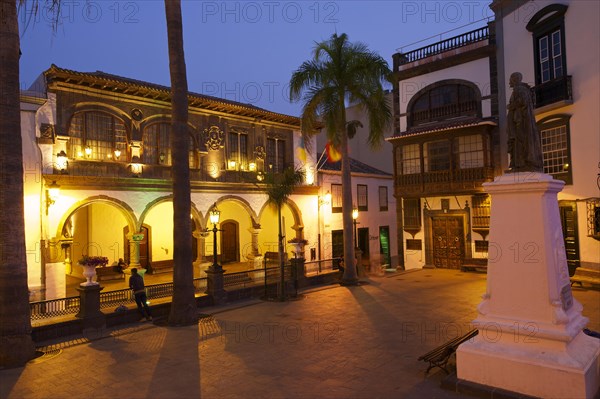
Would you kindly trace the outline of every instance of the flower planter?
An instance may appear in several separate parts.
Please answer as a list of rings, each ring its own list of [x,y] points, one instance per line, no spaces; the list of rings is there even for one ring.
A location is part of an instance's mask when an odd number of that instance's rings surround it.
[[[80,286],[90,286],[99,285],[99,283],[95,281],[93,281],[93,279],[96,275],[96,266],[92,265],[86,265],[80,264],[80,265],[83,269],[83,275],[86,279],[86,282],[81,283]]]

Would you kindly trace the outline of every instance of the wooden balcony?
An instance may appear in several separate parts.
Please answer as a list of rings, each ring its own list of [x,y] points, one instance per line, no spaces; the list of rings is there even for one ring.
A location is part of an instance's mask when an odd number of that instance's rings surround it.
[[[573,99],[572,94],[572,76],[563,76],[563,77],[556,79],[537,85],[532,88],[534,96],[535,108],[538,108],[563,101],[566,102],[572,102]]]
[[[471,193],[474,191],[480,191],[482,183],[492,181],[494,176],[493,168],[489,167],[448,170],[396,176],[395,188],[397,195],[413,195],[418,194],[431,195]]]

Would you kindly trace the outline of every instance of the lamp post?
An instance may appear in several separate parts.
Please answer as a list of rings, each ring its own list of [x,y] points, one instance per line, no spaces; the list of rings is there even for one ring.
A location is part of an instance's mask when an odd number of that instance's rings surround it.
[[[357,241],[357,224],[359,224],[357,221],[358,216],[359,212],[357,207],[353,207],[352,214],[353,223],[354,227],[354,244],[355,248],[358,248]]]
[[[212,230],[214,235],[213,250],[214,261],[211,267],[212,271],[216,272],[218,271],[222,271],[222,267],[218,264],[217,259],[217,233],[219,230],[217,227],[217,223],[219,222],[220,216],[220,212],[217,208],[215,203],[210,213],[210,220],[213,224],[213,228]]]

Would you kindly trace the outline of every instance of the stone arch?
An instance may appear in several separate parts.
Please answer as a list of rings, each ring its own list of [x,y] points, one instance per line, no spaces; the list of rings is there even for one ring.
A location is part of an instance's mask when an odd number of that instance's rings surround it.
[[[99,195],[86,198],[73,204],[62,216],[58,223],[55,238],[59,240],[63,238],[63,230],[70,217],[78,210],[93,203],[103,203],[112,205],[121,210],[131,231],[139,231],[139,226],[141,226],[135,216],[133,209],[125,202],[105,195]]]
[[[238,204],[247,211],[250,218],[253,226],[259,226],[259,217],[253,209],[249,202],[243,198],[233,195],[226,195],[221,197],[212,205],[209,208],[204,216],[204,226],[208,226],[209,222],[209,212],[213,207],[215,203],[218,209],[218,205],[229,200]]]
[[[296,203],[292,200],[288,198],[285,203],[290,209],[294,219],[294,226],[291,227],[298,233],[303,230],[304,226],[302,220],[302,213],[300,209]],[[259,213],[259,221],[262,216],[265,210],[269,205],[268,201],[263,204]],[[299,237],[302,238],[304,237]]]

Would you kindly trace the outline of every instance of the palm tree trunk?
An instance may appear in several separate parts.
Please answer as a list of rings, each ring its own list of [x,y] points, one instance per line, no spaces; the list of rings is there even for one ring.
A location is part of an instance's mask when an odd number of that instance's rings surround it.
[[[168,321],[169,325],[187,325],[195,323],[197,319],[197,311],[195,301],[193,281],[192,248],[191,222],[190,217],[191,208],[189,160],[188,105],[188,92],[186,70],[183,43],[183,33],[180,0],[165,0],[165,9],[167,25],[172,104],[171,144],[172,152],[173,206],[174,220],[173,243],[174,268],[173,277],[173,298]]]
[[[278,203],[277,207],[278,223],[278,248],[280,264],[280,286],[278,294],[280,302],[285,300],[285,267],[284,252],[283,237],[281,215],[281,209],[282,205]]]
[[[347,285],[358,284],[357,271],[354,263],[355,253],[353,244],[352,195],[352,186],[350,160],[348,148],[348,134],[344,131],[341,135],[341,143],[340,147],[342,160],[342,204],[344,251],[344,274],[342,278],[342,284]],[[342,126],[345,131],[345,121]]]
[[[0,368],[20,367],[34,357],[35,350],[31,336],[31,329],[25,247],[22,140],[20,118],[19,68],[19,52],[20,44],[18,30],[17,9],[16,0],[0,0],[0,174],[2,190],[0,192],[0,214],[2,218],[0,230]]]

